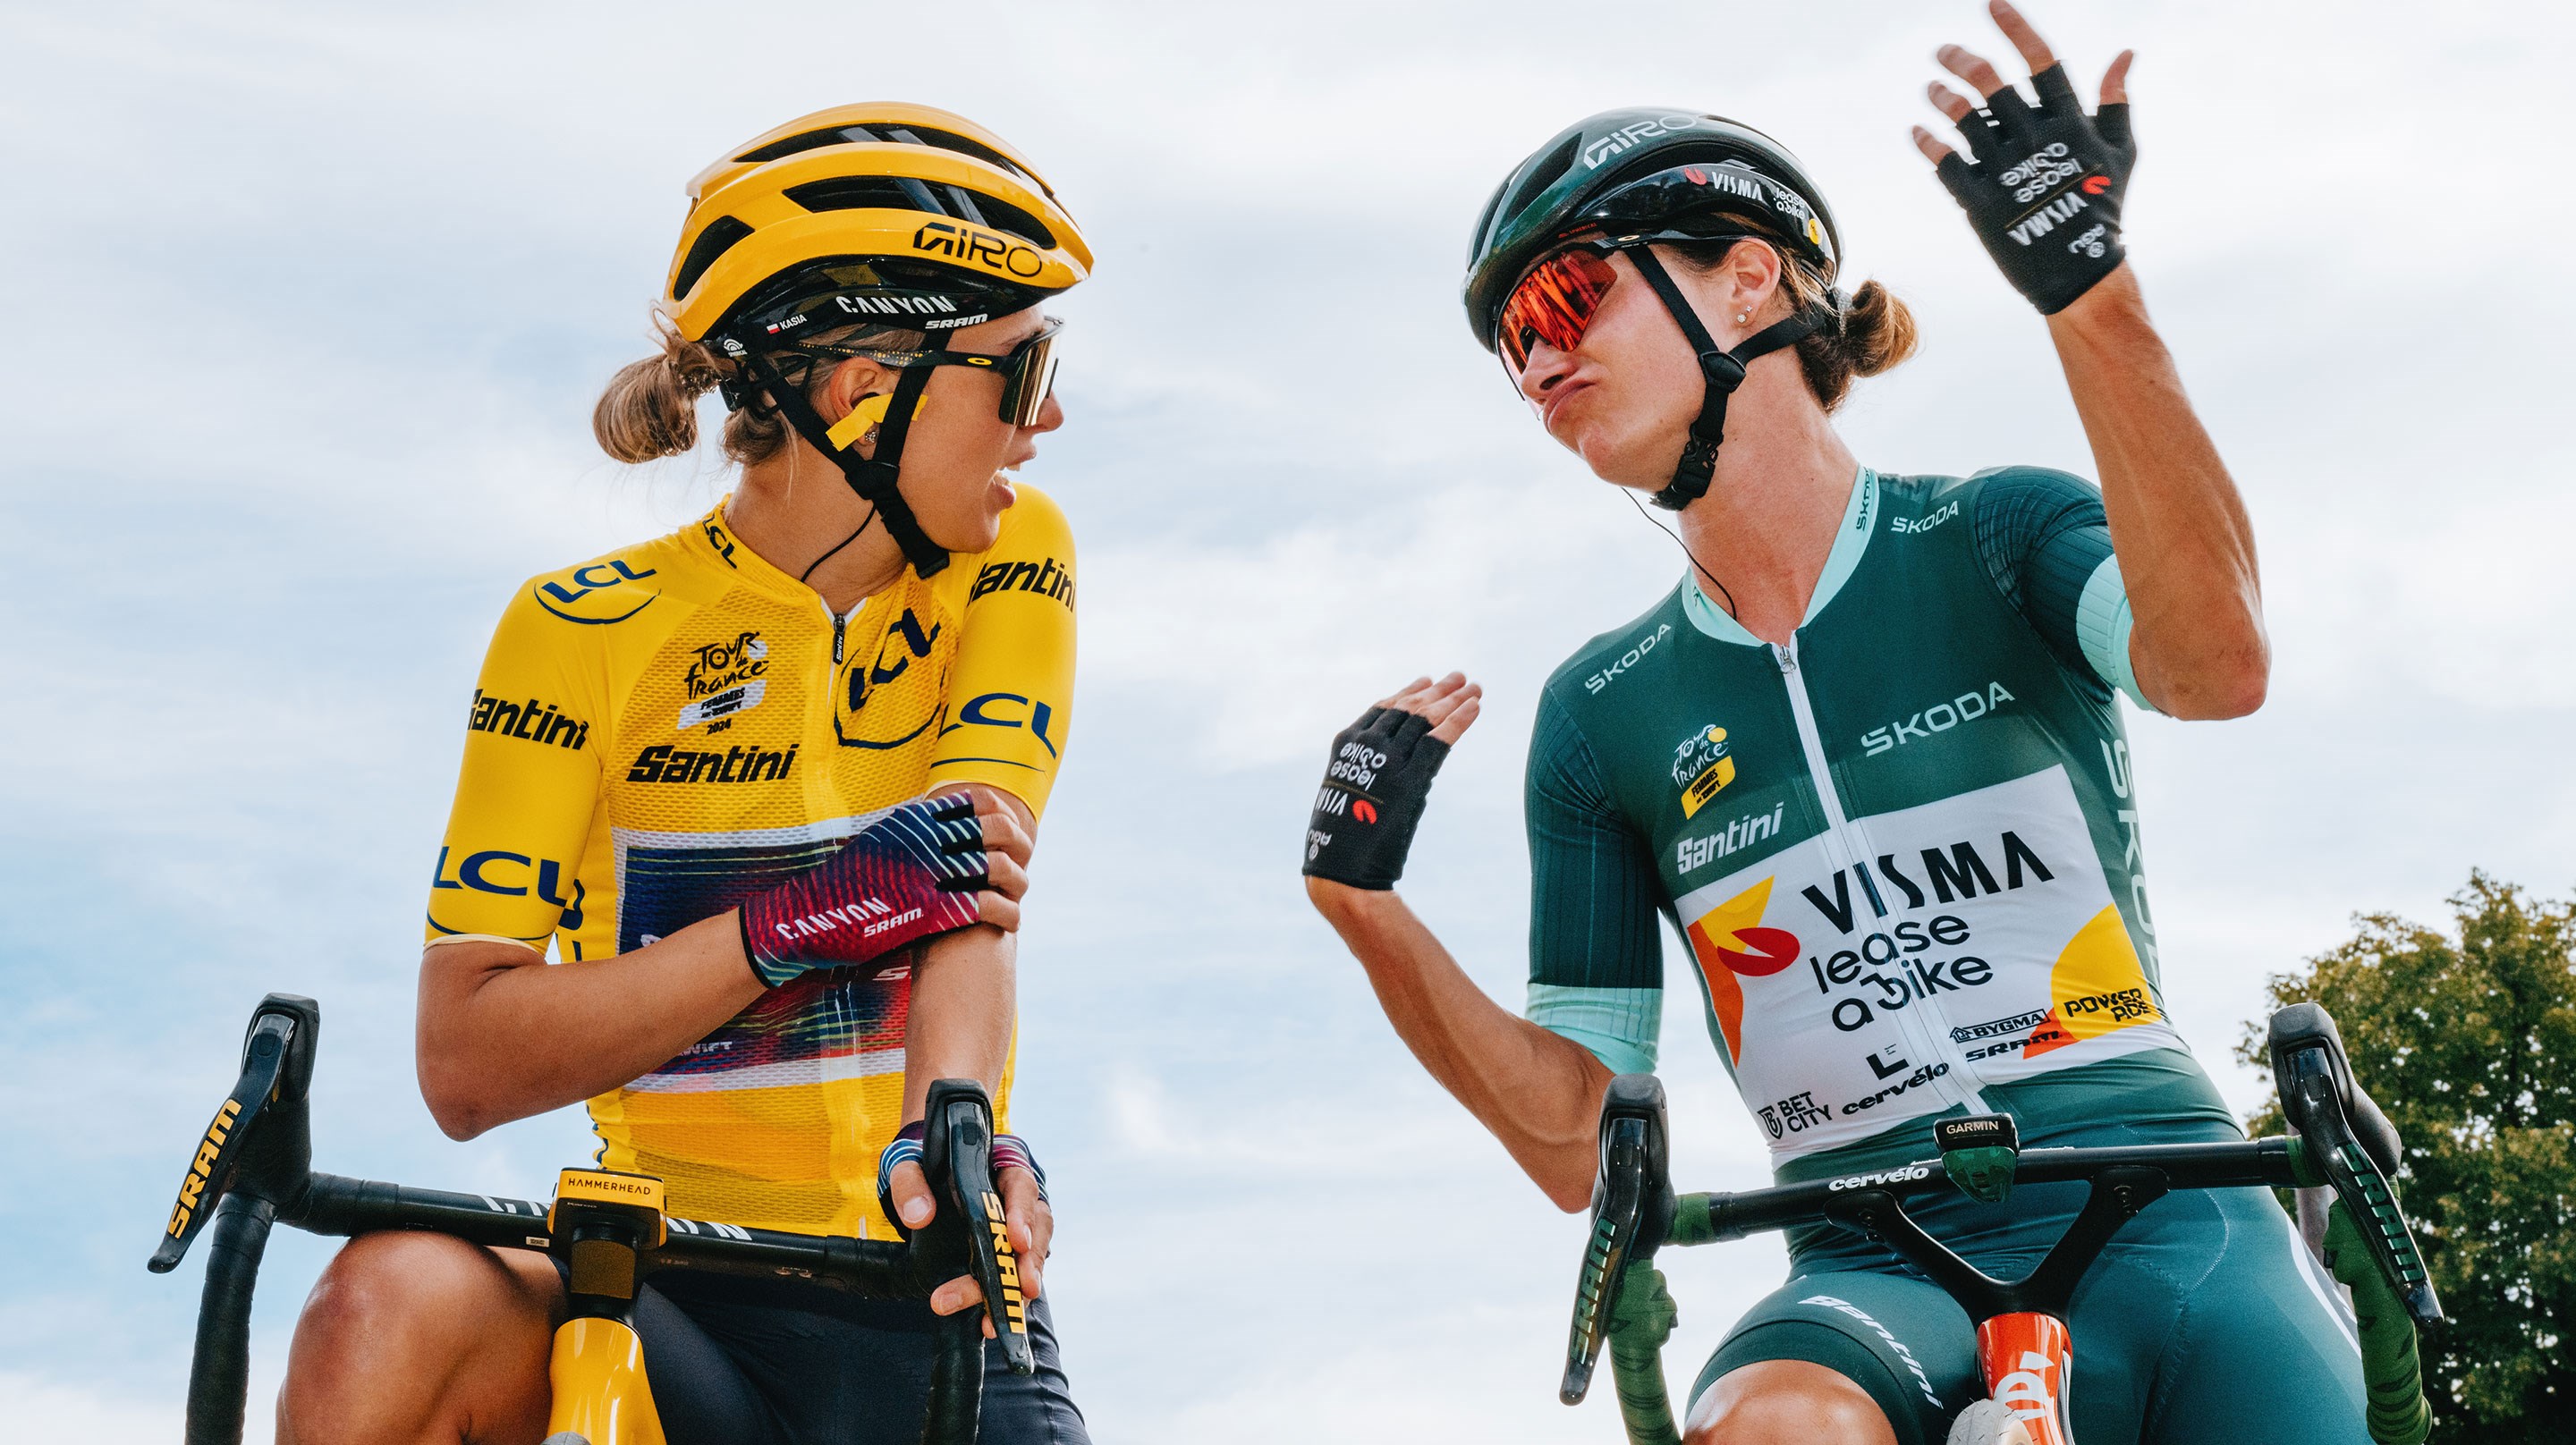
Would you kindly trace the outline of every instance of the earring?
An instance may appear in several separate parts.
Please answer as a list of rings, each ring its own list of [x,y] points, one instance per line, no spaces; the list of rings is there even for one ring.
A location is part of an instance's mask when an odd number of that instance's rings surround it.
[[[1739,312],[1736,318],[1737,324],[1741,325],[1749,322],[1749,312]]]

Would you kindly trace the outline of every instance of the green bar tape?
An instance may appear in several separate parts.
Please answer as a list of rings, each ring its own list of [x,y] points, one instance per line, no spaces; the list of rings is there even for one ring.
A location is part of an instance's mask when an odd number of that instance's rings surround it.
[[[1957,1186],[1972,1197],[1990,1204],[2003,1204],[2008,1198],[2014,1183],[2017,1151],[2011,1147],[1978,1146],[1946,1150],[1941,1156],[1945,1171]]]
[[[1661,1273],[1645,1261],[1628,1266],[1610,1322],[1609,1343],[1615,1386],[1625,1427],[1633,1445],[1681,1445],[1663,1374],[1660,1351],[1678,1321],[1678,1310]]]
[[[1665,1243],[1684,1246],[1703,1245],[1717,1240],[1718,1233],[1712,1217],[1713,1196],[1707,1193],[1693,1193],[1677,1196],[1675,1213]]]
[[[2330,1181],[2321,1163],[2317,1161],[2311,1148],[2303,1136],[2291,1135],[2287,1139],[2291,1168],[2296,1187],[2310,1188],[2327,1186]]]
[[[2415,1328],[2403,1304],[2370,1253],[2359,1227],[2340,1200],[2331,1205],[2322,1258],[2332,1275],[2350,1289],[2358,1327],[2367,1400],[2367,1422],[2372,1439],[2380,1445],[2420,1445],[2430,1433],[2431,1411],[2423,1393]]]

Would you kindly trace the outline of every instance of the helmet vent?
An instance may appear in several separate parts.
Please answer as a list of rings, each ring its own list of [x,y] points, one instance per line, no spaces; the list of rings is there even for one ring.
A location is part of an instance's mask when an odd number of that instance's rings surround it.
[[[1567,136],[1562,143],[1531,165],[1499,209],[1499,216],[1507,222],[1520,214],[1525,207],[1570,169],[1582,138],[1580,131]]]
[[[691,247],[673,279],[671,297],[675,301],[686,295],[708,268],[727,251],[753,233],[752,227],[731,216],[722,216],[708,224]]]
[[[855,209],[925,210],[983,224],[1019,237],[1044,250],[1057,245],[1051,230],[1027,211],[976,190],[948,185],[931,186],[906,179],[878,177],[834,177],[787,188],[783,194],[806,210],[816,212]]]
[[[824,146],[857,143],[908,143],[950,151],[987,162],[1043,191],[1046,187],[1016,162],[991,147],[964,136],[932,127],[887,125],[877,129],[855,124],[799,133],[748,151],[734,158],[741,163],[763,163]]]

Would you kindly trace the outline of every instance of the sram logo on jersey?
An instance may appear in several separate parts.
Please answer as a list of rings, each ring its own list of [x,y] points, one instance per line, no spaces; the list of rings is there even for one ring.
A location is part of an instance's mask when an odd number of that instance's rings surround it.
[[[688,784],[709,783],[752,783],[787,779],[792,773],[799,745],[792,745],[782,752],[762,749],[756,745],[730,747],[722,752],[677,749],[673,745],[659,744],[642,749],[625,778],[634,783]]]
[[[1711,723],[1678,744],[1671,770],[1675,786],[1681,789],[1681,803],[1685,819],[1693,817],[1700,808],[1735,779],[1737,767],[1728,747],[1726,730]]]
[[[1875,756],[1916,740],[1920,740],[1984,717],[2017,699],[1999,682],[1990,682],[1982,692],[1972,691],[1918,712],[1911,718],[1863,733],[1861,740],[1867,756]]]
[[[532,697],[519,704],[486,693],[477,688],[469,716],[469,730],[500,735],[575,750],[586,745],[588,723],[571,717],[556,706]]]
[[[968,596],[970,602],[1000,591],[1013,590],[1037,594],[1060,602],[1070,611],[1075,605],[1075,584],[1072,569],[1049,555],[1042,564],[1025,561],[991,563],[981,568]]]

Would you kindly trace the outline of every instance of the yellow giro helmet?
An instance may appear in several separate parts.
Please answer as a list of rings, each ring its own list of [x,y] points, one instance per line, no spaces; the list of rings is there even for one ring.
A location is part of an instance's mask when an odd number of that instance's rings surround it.
[[[1023,402],[1032,417],[1053,377],[1051,329],[1008,358],[963,355],[946,349],[954,330],[1026,309],[1086,279],[1093,261],[1091,249],[1043,176],[1006,141],[963,117],[928,106],[870,101],[818,111],[753,138],[703,170],[687,187],[690,208],[658,306],[685,339],[705,343],[733,364],[721,391],[729,407],[770,409],[835,463],[921,576],[944,569],[949,555],[923,533],[898,485],[903,445],[932,369],[942,365],[1011,366],[1004,417]],[[804,345],[806,336],[870,322],[927,334],[925,348],[908,353],[867,352],[901,371],[891,395],[867,399],[837,426],[821,417],[776,358],[828,359],[831,347]],[[855,450],[875,422],[874,456]]]
[[[838,322],[877,318],[937,331],[1021,309],[1085,280],[1094,258],[1079,229],[1032,164],[1000,137],[962,117],[930,106],[870,101],[826,109],[777,127],[726,153],[688,184],[689,209],[659,307],[688,340],[703,341],[729,334],[750,349],[783,332],[789,314],[823,320],[808,303],[820,300]],[[880,304],[839,306],[834,296],[873,296]]]

